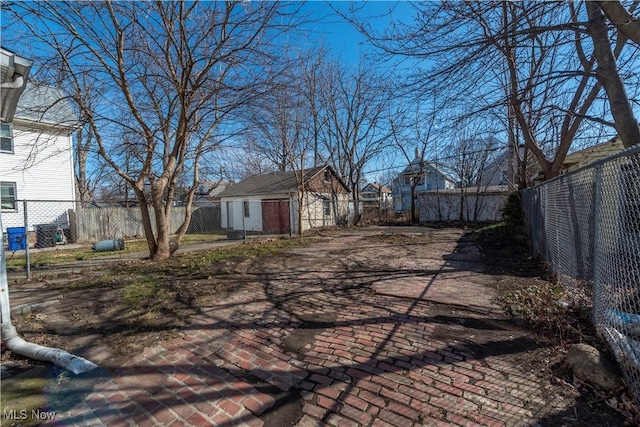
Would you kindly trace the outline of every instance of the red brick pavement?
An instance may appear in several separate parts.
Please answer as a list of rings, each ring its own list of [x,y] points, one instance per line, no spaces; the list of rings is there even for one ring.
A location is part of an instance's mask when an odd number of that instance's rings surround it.
[[[97,384],[85,400],[49,425],[111,425],[134,426],[174,425],[259,426],[264,424],[260,417],[274,408],[274,396],[258,390],[256,381],[264,381],[279,390],[300,390],[302,400],[299,426],[332,425],[405,426],[422,425],[497,426],[530,425],[559,405],[559,401],[546,393],[544,385],[507,355],[496,354],[477,357],[466,343],[438,335],[444,320],[441,311],[434,315],[433,305],[421,299],[400,297],[372,292],[371,283],[378,286],[388,273],[398,287],[399,276],[420,289],[429,278],[415,273],[425,255],[412,248],[412,255],[381,244],[372,250],[380,259],[374,270],[366,263],[366,238],[362,236],[344,236],[293,253],[289,259],[267,262],[262,279],[252,287],[236,293],[211,306],[174,340],[149,349],[114,372],[111,380]],[[286,350],[285,342],[306,326],[305,319],[321,319],[322,326],[311,342],[298,354]],[[512,330],[490,330],[490,340],[514,340]],[[482,277],[476,291],[488,292],[487,277]],[[384,261],[394,262],[395,268],[386,273],[380,268]],[[481,323],[483,316],[463,313],[467,317]],[[402,271],[402,256],[410,267]],[[388,250],[395,250],[395,256],[385,255]],[[468,276],[465,283],[473,283],[473,277]],[[300,258],[312,260],[301,264]]]

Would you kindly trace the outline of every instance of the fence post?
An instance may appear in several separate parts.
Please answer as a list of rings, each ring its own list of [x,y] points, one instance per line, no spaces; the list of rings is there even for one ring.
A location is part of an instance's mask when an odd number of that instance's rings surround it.
[[[68,213],[70,232],[70,237],[72,242],[75,243],[78,241],[77,230],[77,220],[76,211],[73,209],[68,209]],[[80,208],[80,206],[76,206],[76,209]]]
[[[593,239],[593,284],[592,297],[593,311],[591,314],[592,321],[596,327],[602,322],[598,312],[601,312],[602,300],[600,285],[602,283],[600,270],[601,246],[602,245],[600,233],[601,228],[598,224],[602,215],[602,186],[603,164],[596,165],[596,171],[594,203],[594,217],[593,221],[594,225],[593,230],[594,234]]]
[[[25,245],[25,251],[26,271],[26,275],[27,281],[31,279],[30,259],[29,240],[28,214],[27,209],[27,200],[23,200],[23,213],[25,233],[26,244]]]

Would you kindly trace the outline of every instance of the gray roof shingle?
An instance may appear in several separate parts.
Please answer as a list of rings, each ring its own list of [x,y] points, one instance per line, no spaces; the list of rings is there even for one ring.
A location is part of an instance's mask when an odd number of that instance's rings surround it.
[[[219,197],[234,197],[264,195],[283,195],[288,194],[297,190],[298,186],[295,173],[291,171],[289,172],[281,172],[251,176],[238,183],[228,186],[223,192],[219,194]],[[304,182],[306,183],[324,169],[329,166],[323,166],[306,169],[304,171]]]
[[[62,91],[54,87],[35,84],[30,81],[19,99],[15,114],[15,119],[67,127],[75,127],[78,123],[78,116],[73,110],[70,102]]]

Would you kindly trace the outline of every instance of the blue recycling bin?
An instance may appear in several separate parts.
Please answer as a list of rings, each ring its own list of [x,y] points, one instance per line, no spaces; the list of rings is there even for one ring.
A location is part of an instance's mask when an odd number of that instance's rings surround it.
[[[8,227],[7,230],[8,250],[11,251],[21,250],[25,250],[27,242],[26,237],[27,237],[26,232],[24,227]]]

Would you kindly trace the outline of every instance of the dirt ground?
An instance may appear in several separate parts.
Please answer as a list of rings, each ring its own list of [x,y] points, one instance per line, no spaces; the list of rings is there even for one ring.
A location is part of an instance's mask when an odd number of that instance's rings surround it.
[[[529,256],[525,245],[506,236],[482,235],[471,230],[398,227],[394,228],[373,227],[368,229],[320,233],[299,247],[279,249],[266,254],[243,252],[212,259],[200,253],[186,254],[165,264],[137,261],[99,267],[80,273],[44,278],[34,282],[17,282],[10,285],[14,324],[24,339],[43,345],[67,349],[113,369],[143,349],[173,338],[212,302],[271,280],[303,280],[306,275],[321,276],[327,272],[327,259],[312,255],[312,248],[349,236],[357,236],[358,246],[329,246],[327,256],[337,260],[326,280],[339,281],[340,295],[357,300],[359,292],[399,292],[399,297],[412,298],[402,289],[395,291],[393,277],[407,274],[407,268],[415,275],[429,278],[430,270],[413,271],[407,262],[442,259],[442,254],[459,254],[452,262],[457,266],[481,270],[491,300],[478,306],[443,293],[423,298],[430,303],[429,312],[437,324],[432,339],[452,344],[464,345],[478,358],[500,354],[534,373],[545,384],[547,393],[566,403],[567,410],[549,414],[539,425],[621,425],[634,423],[621,403],[629,400],[626,390],[604,393],[576,380],[563,364],[569,344],[585,341],[601,346],[587,324],[574,318],[570,327],[576,333],[565,333],[561,328],[534,328],[524,319],[514,319],[501,309],[502,303],[495,298],[513,291],[548,284],[541,266]],[[278,294],[278,287],[269,297],[275,305],[296,314],[300,320],[298,328],[282,340],[283,351],[303,354],[316,335],[335,324],[336,315],[323,311],[297,312],[295,294]],[[281,395],[280,408],[263,416],[264,425],[294,425],[300,420],[299,407],[291,395]],[[15,373],[40,365],[2,350],[2,360]],[[461,240],[478,252],[459,253]],[[269,386],[248,374],[246,380],[264,388]],[[460,277],[453,274],[438,286],[454,283]],[[506,334],[510,339],[495,340],[498,333]],[[149,279],[138,287],[141,276]]]

